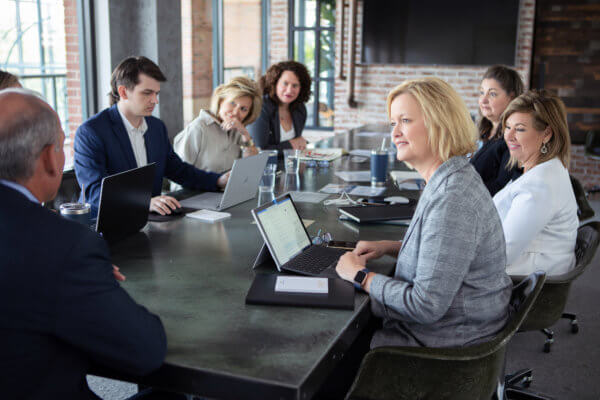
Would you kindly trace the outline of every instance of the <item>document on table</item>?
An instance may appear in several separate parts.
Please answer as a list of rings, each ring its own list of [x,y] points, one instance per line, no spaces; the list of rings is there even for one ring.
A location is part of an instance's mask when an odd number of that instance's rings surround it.
[[[349,152],[349,154],[355,156],[370,157],[371,154],[371,150],[369,149],[354,149]]]
[[[276,280],[274,291],[279,292],[308,293],[328,294],[328,279],[326,278],[300,277],[286,276],[278,276]]]
[[[352,190],[356,185],[338,184],[332,184],[330,183],[320,189],[319,191],[323,193],[334,194],[339,194],[343,192],[348,192]]]
[[[358,186],[356,186],[349,192],[348,193],[349,195],[362,196],[379,196],[383,193],[385,192],[386,188],[384,187],[359,186]]]
[[[377,132],[365,131],[363,132],[359,132],[355,133],[355,136],[358,137],[370,137],[383,136],[387,136],[391,133],[387,132]]]
[[[371,174],[369,170],[365,171],[339,171],[335,172],[336,176],[345,181],[356,182],[369,182],[371,179]]]
[[[393,170],[395,171],[390,171],[390,175],[394,181],[398,181],[397,182],[409,179],[423,179],[417,171],[403,171]]]
[[[292,191],[288,193],[291,195],[293,202],[320,203],[330,195],[326,193],[306,192],[296,191]]]
[[[225,219],[230,218],[232,214],[225,212],[220,212],[202,209],[186,214],[186,217],[194,218],[200,220],[204,222],[210,222],[210,223],[219,221]]]

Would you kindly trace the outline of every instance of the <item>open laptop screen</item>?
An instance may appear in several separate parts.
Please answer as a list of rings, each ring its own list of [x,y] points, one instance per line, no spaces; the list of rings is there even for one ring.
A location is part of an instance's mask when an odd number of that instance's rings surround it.
[[[271,250],[280,265],[284,264],[294,257],[311,244],[310,240],[299,216],[289,195],[287,195],[274,200],[271,204],[259,208],[256,212],[256,216]]]

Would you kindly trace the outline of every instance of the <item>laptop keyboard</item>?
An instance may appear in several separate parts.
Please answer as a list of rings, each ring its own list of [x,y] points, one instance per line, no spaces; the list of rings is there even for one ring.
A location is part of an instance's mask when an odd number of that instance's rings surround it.
[[[335,266],[338,260],[347,250],[315,245],[311,245],[308,249],[286,263],[283,267],[284,269],[302,274],[314,276],[319,275],[326,269],[331,266]]]

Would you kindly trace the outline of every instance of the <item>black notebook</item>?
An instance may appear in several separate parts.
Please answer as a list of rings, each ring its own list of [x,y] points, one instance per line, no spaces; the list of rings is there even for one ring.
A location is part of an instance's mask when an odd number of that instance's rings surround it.
[[[342,216],[360,223],[369,222],[373,222],[395,220],[403,220],[410,221],[415,212],[415,205],[405,204],[393,204],[389,205],[356,206],[340,207],[338,209]]]
[[[295,306],[304,307],[326,308],[354,310],[354,298],[355,290],[353,285],[349,282],[340,279],[322,278],[328,280],[328,293],[324,294],[312,293],[304,293],[282,292],[275,291],[276,280],[278,276],[287,276],[276,274],[257,274],[248,292],[245,300],[246,304]]]

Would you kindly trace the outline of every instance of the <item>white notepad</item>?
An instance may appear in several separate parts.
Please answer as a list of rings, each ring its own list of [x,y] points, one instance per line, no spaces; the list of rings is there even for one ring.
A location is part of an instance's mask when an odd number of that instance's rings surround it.
[[[326,278],[303,277],[283,276],[278,276],[276,280],[275,289],[276,292],[312,293],[327,294],[328,292],[328,279]]]
[[[231,217],[231,214],[226,212],[219,212],[210,210],[202,209],[186,214],[187,217],[198,219],[205,222],[215,222],[226,219]]]

